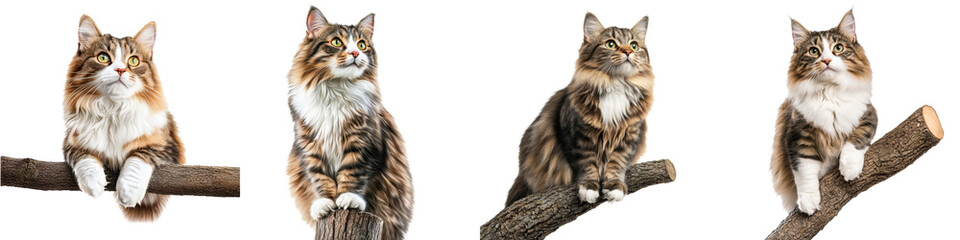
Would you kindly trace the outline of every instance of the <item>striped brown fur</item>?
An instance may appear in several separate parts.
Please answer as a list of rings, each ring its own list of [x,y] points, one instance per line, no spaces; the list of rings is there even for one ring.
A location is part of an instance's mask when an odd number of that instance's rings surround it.
[[[619,201],[626,192],[626,186],[623,181],[626,167],[636,162],[645,149],[646,116],[652,104],[653,75],[644,41],[646,34],[647,18],[645,17],[632,28],[603,28],[593,14],[587,13],[585,20],[585,32],[574,76],[570,84],[553,95],[524,134],[520,147],[520,170],[513,186],[509,192],[506,205],[530,194],[543,191],[553,186],[577,183],[581,190],[581,200],[591,202],[596,200],[583,197],[583,190],[589,190],[604,194],[607,199]],[[620,191],[619,197],[611,192]]]
[[[308,31],[295,57],[293,66],[288,76],[290,87],[290,106],[295,126],[295,139],[288,163],[288,174],[293,198],[305,221],[313,227],[317,218],[329,213],[313,214],[312,206],[320,199],[329,199],[339,205],[349,193],[362,196],[364,205],[348,207],[364,209],[384,220],[382,239],[402,239],[412,215],[413,193],[411,178],[402,139],[390,114],[382,107],[376,79],[376,55],[371,37],[373,33],[373,13],[356,25],[329,24],[317,8],[311,8],[308,14]],[[362,48],[360,41],[365,43]]]
[[[83,159],[94,159],[102,166],[121,173],[128,159],[136,158],[152,166],[184,163],[183,147],[177,133],[177,129],[172,116],[168,111],[152,56],[155,23],[149,23],[134,37],[115,37],[108,34],[101,34],[90,17],[85,15],[81,18],[80,39],[78,49],[69,66],[64,97],[64,112],[67,128],[63,149],[65,160],[72,168]],[[126,218],[132,221],[153,221],[159,216],[169,196],[148,193],[133,207],[121,207]],[[115,66],[122,66],[119,75],[128,76],[129,82],[116,83],[116,78],[103,77],[102,73],[113,71]],[[146,119],[155,123],[145,125],[138,116],[142,115],[154,116]],[[137,64],[131,64],[133,56],[139,59]],[[102,53],[110,57],[99,59]],[[116,61],[122,61],[126,64],[117,65]],[[130,135],[139,130],[140,134]],[[118,185],[126,179],[120,179]],[[110,58],[105,62],[101,60]]]
[[[776,127],[771,167],[774,189],[782,198],[784,207],[789,210],[798,206],[803,213],[811,214],[820,208],[819,178],[829,171],[839,168],[846,181],[857,178],[862,168],[863,156],[876,132],[877,122],[876,110],[870,102],[871,69],[862,47],[856,38],[852,11],[847,12],[837,27],[824,31],[808,31],[796,21],[792,21],[795,46],[788,74],[789,98],[780,106]]]

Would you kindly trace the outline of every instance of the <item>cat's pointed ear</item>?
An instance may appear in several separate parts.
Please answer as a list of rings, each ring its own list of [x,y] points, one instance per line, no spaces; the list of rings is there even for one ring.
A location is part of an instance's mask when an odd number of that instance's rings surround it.
[[[318,8],[311,6],[311,9],[309,11],[306,24],[307,26],[307,33],[309,37],[312,37],[315,32],[323,29],[330,25],[328,21],[327,21],[325,17]]]
[[[369,36],[373,36],[374,26],[374,18],[375,14],[374,13],[370,13],[360,21],[357,25],[361,31],[365,34]]]
[[[841,33],[854,40],[856,40],[855,22],[852,10],[851,10],[846,13],[837,27],[840,33]]]
[[[636,23],[631,29],[633,33],[641,38],[645,38],[646,33],[647,31],[648,21],[648,17],[644,16],[641,20]]]
[[[600,22],[594,14],[588,12],[585,17],[584,24],[584,40],[588,42],[592,40],[592,39],[600,34],[604,28]]]
[[[791,18],[792,37],[793,37],[794,44],[796,45],[800,43],[804,40],[806,39],[809,34],[809,31],[805,28],[797,21]]]
[[[147,24],[135,35],[134,39],[141,44],[152,54],[153,49],[156,37],[156,23],[152,21]]]
[[[80,20],[78,32],[79,40],[78,44],[80,48],[84,47],[94,40],[101,37],[102,35],[96,25],[92,18],[84,14]]]

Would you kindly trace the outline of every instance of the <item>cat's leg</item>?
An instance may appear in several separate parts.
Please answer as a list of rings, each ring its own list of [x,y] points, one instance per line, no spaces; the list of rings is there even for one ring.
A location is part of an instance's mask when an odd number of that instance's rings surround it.
[[[877,125],[877,119],[876,112],[872,105],[868,105],[868,109],[861,118],[859,125],[848,137],[841,150],[839,161],[839,171],[846,181],[857,179],[862,171],[865,152],[868,150],[871,141],[875,134]]]
[[[120,204],[125,207],[133,207],[140,203],[146,194],[146,191],[154,169],[153,163],[148,160],[143,159],[139,157],[129,157],[124,162],[119,175],[116,188]]]
[[[600,195],[600,162],[596,154],[592,152],[585,152],[575,161],[574,168],[578,170],[578,195],[581,201],[589,203],[595,203]]]
[[[104,188],[107,183],[105,174],[105,170],[101,161],[92,155],[82,149],[65,145],[64,150],[65,160],[71,167],[76,178],[77,183],[81,191],[95,198],[100,196],[104,192]]]
[[[604,198],[610,201],[621,201],[628,190],[625,181],[625,176],[627,168],[632,164],[636,162],[637,158],[645,149],[645,135],[646,127],[645,122],[641,119],[630,119],[637,122],[630,125],[620,142],[608,152],[607,160],[604,165],[602,184],[603,184],[602,191]]]
[[[341,208],[346,209],[350,208],[362,210],[366,210],[367,204],[364,198],[366,187],[370,179],[380,166],[384,164],[385,158],[382,144],[381,135],[377,133],[372,122],[367,123],[357,120],[346,126],[344,132],[343,157],[336,175],[337,191],[336,205]]]
[[[310,204],[310,216],[314,219],[318,219],[325,216],[337,208],[333,199],[336,195],[336,183],[329,173],[331,172],[326,163],[322,154],[310,154],[305,156],[301,157],[302,165],[302,169],[318,197]]]
[[[793,172],[798,195],[797,203],[800,211],[805,213],[811,215],[820,209],[820,201],[821,197],[819,189],[819,173],[823,164],[820,160],[800,157],[795,162]]]

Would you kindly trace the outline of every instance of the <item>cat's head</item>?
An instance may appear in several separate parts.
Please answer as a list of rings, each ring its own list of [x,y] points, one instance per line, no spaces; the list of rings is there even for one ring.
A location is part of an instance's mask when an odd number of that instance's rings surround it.
[[[78,35],[79,36],[78,49],[71,63],[68,75],[66,93],[70,98],[77,98],[81,96],[108,97],[114,99],[138,98],[144,101],[154,101],[161,97],[160,88],[155,68],[152,62],[152,54],[156,33],[156,24],[152,22],[148,23],[133,37],[115,37],[108,34],[102,34],[92,19],[88,15],[83,15],[80,20]]]
[[[792,33],[795,46],[789,71],[791,85],[807,80],[813,80],[833,84],[853,84],[845,81],[869,81],[871,77],[871,69],[863,48],[857,41],[855,22],[852,10],[844,15],[838,26],[825,31],[809,31],[795,20],[791,19]]]
[[[374,14],[370,14],[363,18],[355,25],[345,25],[330,23],[316,7],[311,7],[307,17],[306,26],[306,36],[294,61],[294,70],[299,71],[300,76],[293,76],[305,81],[320,81],[333,78],[374,80],[376,72],[376,54],[372,40],[374,25]]]
[[[587,13],[584,22],[584,40],[580,50],[578,64],[582,67],[599,70],[613,76],[630,76],[647,73],[651,71],[648,53],[645,44],[645,37],[649,18],[644,17],[631,28],[603,27],[599,20],[591,13]]]

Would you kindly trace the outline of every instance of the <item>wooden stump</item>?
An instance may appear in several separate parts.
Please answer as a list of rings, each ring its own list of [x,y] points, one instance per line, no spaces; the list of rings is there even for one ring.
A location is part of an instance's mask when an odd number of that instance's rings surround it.
[[[351,209],[349,210],[338,210],[318,220],[316,228],[316,240],[380,240],[383,225],[383,221],[378,217],[369,213]]]

